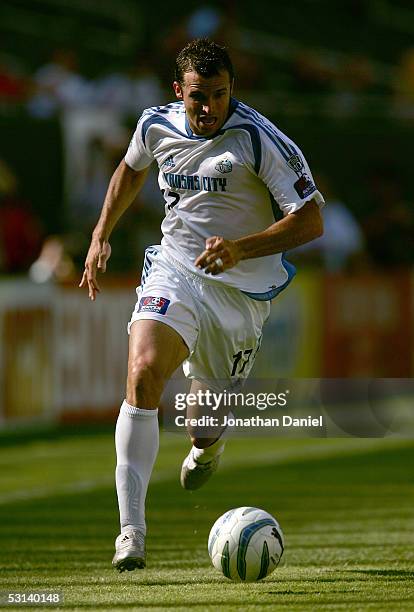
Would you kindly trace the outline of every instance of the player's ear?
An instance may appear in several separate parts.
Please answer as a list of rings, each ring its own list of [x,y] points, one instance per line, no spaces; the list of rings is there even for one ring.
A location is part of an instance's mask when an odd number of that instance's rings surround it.
[[[174,81],[173,84],[173,88],[177,99],[182,100],[183,98],[183,91],[181,85],[178,81]]]
[[[230,91],[230,95],[234,94],[233,93],[234,85],[234,76],[232,80],[231,78]]]

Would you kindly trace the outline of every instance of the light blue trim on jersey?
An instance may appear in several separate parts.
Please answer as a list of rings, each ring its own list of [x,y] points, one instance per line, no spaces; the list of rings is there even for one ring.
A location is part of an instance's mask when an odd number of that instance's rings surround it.
[[[172,102],[165,105],[153,107],[148,110],[152,110],[152,109],[156,112],[164,113],[168,113],[172,110],[179,109],[183,109],[183,103],[182,101],[178,101],[176,102]]]
[[[210,139],[223,134],[230,130],[237,129],[242,129],[248,132],[251,140],[255,162],[254,167],[256,174],[259,174],[262,157],[262,150],[261,141],[258,128],[256,126],[249,123],[244,123],[242,124],[232,125],[226,128],[223,128],[217,131]],[[194,135],[190,128],[186,116],[185,123],[187,132],[189,136],[188,137],[192,139],[203,140],[208,140],[207,138],[200,136]]]
[[[288,286],[296,274],[296,267],[285,259],[285,255],[283,252],[281,260],[283,266],[288,274],[288,278],[283,285],[280,286],[263,293],[252,293],[243,291],[241,292],[255,300],[260,301],[266,301],[274,299],[278,295]]]
[[[245,119],[249,119],[252,123],[263,131],[275,145],[282,157],[287,161],[292,153],[291,151],[289,155],[287,154],[285,144],[280,138],[277,133],[272,130],[268,129],[263,123],[259,123],[255,118],[248,113],[241,110],[237,110],[236,114]]]
[[[160,116],[156,113],[145,120],[142,125],[141,136],[142,140],[145,146],[145,138],[148,130],[151,125],[158,124],[163,125],[174,132],[185,138],[188,136],[182,132],[175,126],[164,117]]]
[[[259,124],[266,128],[273,133],[280,141],[280,142],[290,156],[293,153],[297,154],[299,153],[294,144],[290,142],[286,142],[277,127],[264,117],[259,114],[256,110],[250,107],[243,103],[240,103],[238,109],[239,111],[247,113],[250,116]]]
[[[237,124],[239,125],[234,125],[222,130],[222,134],[223,133],[229,130],[236,129],[242,129],[248,132],[251,140],[255,163],[254,168],[257,175],[260,170],[261,163],[262,157],[262,150],[261,141],[258,128],[254,125],[248,124]]]
[[[160,113],[164,114],[168,113],[172,110],[176,110],[183,109],[183,101],[178,101],[176,102],[172,102],[165,105],[154,106],[148,108],[143,111],[143,115],[153,115],[156,113]]]
[[[201,136],[195,135],[192,131],[189,125],[187,116],[185,116],[185,124],[186,134],[182,132],[168,120],[159,114],[167,114],[176,107],[177,109],[177,103],[172,103],[163,107],[154,107],[148,111],[154,111],[143,123],[141,132],[143,144],[145,144],[146,134],[150,126],[156,124],[163,125],[184,138],[203,141],[208,140],[223,134],[227,131],[233,129],[242,129],[248,132],[251,140],[255,163],[254,168],[257,175],[260,169],[262,157],[262,147],[258,127],[250,123],[246,123],[230,126],[226,128],[218,130],[214,135],[208,138]],[[239,106],[239,102],[235,99],[231,97],[229,117],[226,122]],[[179,102],[179,108],[182,108],[183,103]]]
[[[182,109],[184,106],[182,101],[178,103],[171,103],[167,105],[158,107],[152,107],[147,111],[150,116],[143,122],[141,132],[141,137],[145,146],[145,140],[148,129],[155,124],[163,125],[180,136],[193,140],[207,140],[215,137],[225,132],[221,129],[212,136],[208,138],[202,136],[198,136],[193,133],[189,125],[187,115],[185,115],[185,133],[180,130],[167,119],[160,115],[167,114],[177,108]],[[239,103],[236,99],[231,98],[230,103],[229,114],[226,120],[227,121],[233,113]]]
[[[287,161],[294,154],[299,154],[295,147],[289,143],[285,142],[277,130],[263,120],[257,112],[250,108],[239,105],[236,111],[236,114],[246,119],[249,119],[254,125],[263,130],[263,131],[275,145],[284,159]]]

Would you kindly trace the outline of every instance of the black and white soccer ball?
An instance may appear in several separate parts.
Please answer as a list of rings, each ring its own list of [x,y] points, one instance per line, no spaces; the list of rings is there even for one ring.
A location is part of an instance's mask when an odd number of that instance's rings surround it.
[[[284,549],[284,537],[278,521],[270,514],[263,510],[253,507],[240,507],[230,510],[217,519],[210,531],[208,542],[208,552],[214,567],[220,571],[229,579],[239,582],[252,582],[260,580],[269,575],[279,565]]]

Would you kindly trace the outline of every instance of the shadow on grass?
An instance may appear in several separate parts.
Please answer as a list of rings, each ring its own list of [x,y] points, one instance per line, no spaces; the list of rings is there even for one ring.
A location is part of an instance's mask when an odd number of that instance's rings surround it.
[[[86,609],[104,609],[109,610],[125,608],[126,609],[139,609],[137,608],[148,609],[154,608],[159,609],[170,609],[191,607],[192,610],[197,609],[204,610],[207,605],[209,609],[214,606],[217,606],[217,610],[227,610],[233,608],[239,612],[243,609],[239,600],[230,601],[223,596],[223,599],[209,601],[208,603],[194,604],[189,605],[186,601],[173,603],[167,602],[163,603],[159,602],[151,603],[146,602],[142,603],[136,602],[115,603],[111,608],[111,603],[103,604],[97,604],[93,603],[89,604],[84,603],[78,604],[64,604],[61,608]],[[249,603],[249,607],[255,606],[259,609],[269,608],[274,610],[275,602],[271,602]],[[316,605],[312,602],[312,606]],[[291,605],[291,603],[287,604],[284,605]]]
[[[34,442],[53,441],[74,438],[90,437],[99,436],[103,434],[113,435],[115,424],[115,419],[113,423],[98,422],[89,424],[78,425],[64,424],[66,425],[54,424],[49,425],[45,424],[16,427],[15,429],[9,429],[0,432],[0,447],[24,445]]]
[[[358,569],[349,570],[345,569],[343,571],[349,573],[366,574],[370,576],[374,576],[393,577],[407,579],[414,579],[414,570],[404,570],[382,569]]]
[[[358,604],[358,607],[353,607],[354,610],[361,609],[360,604],[368,604],[372,605],[379,604],[384,605],[384,599],[374,599],[371,597],[361,597],[357,600],[354,593],[352,597],[348,600],[333,598],[324,598],[316,603],[314,599],[305,602],[302,598],[300,601],[264,601],[250,602],[245,606],[255,607],[259,610],[266,609],[275,609],[276,602],[278,607],[292,609],[292,605],[296,606],[300,605],[302,609],[309,609],[313,610],[318,609],[322,606],[343,604],[346,603]],[[153,608],[160,609],[170,609],[190,607],[187,602],[157,602],[151,603],[145,602],[141,603],[136,601],[134,602],[117,602],[111,608],[111,603],[91,603],[65,604],[60,608],[87,609],[104,609],[108,610],[117,609],[127,609],[136,608],[149,609]],[[223,595],[223,599],[210,599],[208,603],[191,604],[191,609],[205,609],[207,605],[209,609],[216,606],[218,610],[223,610],[234,609],[239,611],[244,609],[244,604],[237,600],[230,600]],[[411,600],[403,598],[393,598],[386,600],[387,605],[408,602]],[[309,597],[310,593],[306,592],[300,593],[286,593],[289,595],[304,595]],[[273,595],[281,596],[285,596],[284,592],[277,592]],[[380,609],[391,609],[389,607]]]
[[[321,513],[328,512],[333,528],[336,511],[343,510],[344,498],[338,498],[338,486],[343,488],[346,501],[356,483],[366,485],[349,504],[349,514],[364,523],[369,522],[370,513],[390,498],[388,487],[393,486],[392,508],[397,514],[400,507],[410,503],[403,488],[397,496],[399,482],[406,484],[413,481],[414,472],[411,447],[389,449],[357,455],[324,458],[311,461],[294,459],[290,463],[254,465],[254,456],[246,455],[246,464],[219,472],[206,488],[189,495],[182,491],[177,480],[151,483],[148,497],[149,551],[153,534],[157,549],[153,554],[154,566],[165,559],[165,551],[174,551],[178,566],[183,564],[191,569],[187,558],[182,560],[174,543],[185,544],[187,553],[193,552],[197,559],[202,552],[207,561],[206,543],[210,525],[225,509],[248,504],[277,510],[282,520],[290,518],[290,531],[321,525]],[[78,586],[90,585],[87,576],[109,564],[118,520],[114,488],[105,486],[87,493],[81,492],[6,504],[0,507],[0,520],[2,541],[1,560],[8,579],[17,572],[43,579],[48,570],[54,575],[82,574],[86,581],[80,580]],[[395,582],[412,579],[414,572],[409,570],[353,569],[338,568],[338,572],[350,572],[343,578],[339,575],[337,581],[352,582],[379,578],[394,578]],[[383,545],[361,541],[359,545],[330,541],[328,531],[325,537],[311,546],[301,532],[302,549],[324,548],[349,550],[369,548],[371,552],[370,565],[385,564],[384,556],[378,560],[378,551]],[[329,582],[332,577],[317,575],[312,581],[301,577],[277,578],[264,584],[278,596],[289,589],[288,581],[303,584]],[[190,580],[149,580],[147,586],[160,587],[169,585],[225,584],[222,580],[208,577],[194,582]],[[20,555],[15,549],[16,533],[21,535]],[[100,609],[109,606],[99,604],[76,606]],[[121,586],[123,581],[114,578],[109,584]],[[31,566],[25,565],[29,551]],[[130,608],[137,604],[125,603],[124,607]],[[352,560],[355,556],[349,552],[347,559]],[[68,587],[76,585],[76,581],[67,583]],[[62,471],[69,468],[62,462]],[[47,563],[48,550],[51,562]],[[77,563],[72,563],[75,554]],[[358,515],[362,507],[364,514]]]

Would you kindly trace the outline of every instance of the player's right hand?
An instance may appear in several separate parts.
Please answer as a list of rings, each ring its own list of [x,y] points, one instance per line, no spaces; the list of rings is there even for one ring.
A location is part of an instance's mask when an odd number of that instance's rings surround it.
[[[89,298],[94,301],[96,297],[96,293],[101,291],[96,278],[98,271],[104,273],[106,270],[106,264],[111,254],[111,247],[108,241],[95,238],[92,238],[91,244],[85,261],[85,269],[79,287],[87,287],[88,289]]]

